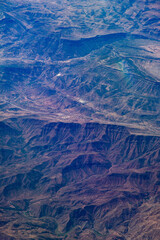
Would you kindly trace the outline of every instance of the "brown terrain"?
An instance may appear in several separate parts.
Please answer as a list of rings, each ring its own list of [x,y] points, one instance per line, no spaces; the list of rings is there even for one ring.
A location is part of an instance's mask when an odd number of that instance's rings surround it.
[[[160,234],[160,56],[160,0],[154,0],[11,0],[0,0],[0,24],[1,30],[0,39],[1,43],[0,50],[0,240],[143,240],[160,240]]]
[[[1,122],[0,128],[1,140],[1,175],[0,179],[1,193],[0,201],[1,205],[0,212],[1,216],[0,227],[0,239],[95,239],[99,240],[103,239],[159,239],[160,227],[160,137],[150,136],[134,135],[125,127],[121,126],[92,123],[81,124],[75,123],[49,122],[32,119],[25,119],[12,119]]]

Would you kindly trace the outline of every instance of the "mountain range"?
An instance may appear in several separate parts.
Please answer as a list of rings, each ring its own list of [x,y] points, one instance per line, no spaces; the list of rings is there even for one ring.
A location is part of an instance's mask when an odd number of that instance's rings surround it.
[[[74,239],[87,240],[159,240],[160,230],[160,72],[160,7],[159,0],[112,0],[90,0],[86,1],[80,0],[8,0],[4,1],[0,0],[1,45],[0,50],[0,165],[0,240],[59,240],[70,240]]]

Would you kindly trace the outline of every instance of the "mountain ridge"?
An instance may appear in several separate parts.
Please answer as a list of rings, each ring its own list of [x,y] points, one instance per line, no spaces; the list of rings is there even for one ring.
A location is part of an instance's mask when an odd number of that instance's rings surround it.
[[[0,182],[1,190],[1,198],[2,226],[0,229],[2,236],[8,232],[8,239],[13,239],[16,235],[16,239],[56,239],[82,239],[86,237],[89,239],[135,239],[136,231],[131,228],[135,228],[134,221],[138,221],[139,215],[144,218],[143,211],[149,211],[148,219],[152,218],[151,210],[147,210],[150,205],[155,202],[157,220],[159,215],[158,211],[159,203],[159,174],[160,150],[160,137],[144,136],[137,136],[129,133],[126,127],[93,123],[80,124],[74,123],[48,123],[45,121],[39,121],[31,119],[12,119],[12,125],[10,120],[10,129],[7,125],[2,144],[4,149],[6,149],[5,157],[5,161],[2,161]],[[149,229],[144,234],[148,237],[151,233]],[[143,227],[143,223],[148,220],[144,220],[137,227]],[[154,239],[157,239],[159,232],[157,229],[157,234]],[[152,224],[153,230],[157,226]],[[8,173],[5,171],[7,165]],[[5,129],[3,124],[1,128]],[[13,171],[13,163],[15,167]],[[148,227],[149,222],[146,222]]]

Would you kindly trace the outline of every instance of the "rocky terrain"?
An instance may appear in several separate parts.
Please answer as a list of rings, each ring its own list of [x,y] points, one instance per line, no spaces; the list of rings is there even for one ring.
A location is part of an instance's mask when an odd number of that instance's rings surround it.
[[[118,1],[68,1],[62,0],[58,1],[28,0],[1,1],[2,11],[0,21],[2,28],[1,40],[2,44],[0,53],[1,61],[1,90],[0,107],[1,119],[22,116],[30,116],[42,119],[49,119],[53,121],[72,122],[89,122],[112,123],[138,128],[141,132],[159,136],[160,130],[159,120],[160,116],[159,98],[160,94],[160,64],[159,60],[160,52],[159,33],[160,35],[159,24],[159,1],[136,1],[130,0]]]
[[[0,225],[1,239],[158,239],[160,232],[160,224],[159,220],[160,216],[160,197],[160,137],[137,135],[131,134],[126,127],[93,123],[80,124],[76,123],[48,122],[32,119],[13,119],[1,122],[0,130],[1,136],[1,166],[0,189],[1,193],[0,197],[1,209],[0,207],[1,220]]]
[[[160,5],[159,0],[96,0],[76,0],[0,0],[1,45],[0,50],[0,240],[55,240],[59,239],[100,240],[159,240],[160,230],[160,77]]]

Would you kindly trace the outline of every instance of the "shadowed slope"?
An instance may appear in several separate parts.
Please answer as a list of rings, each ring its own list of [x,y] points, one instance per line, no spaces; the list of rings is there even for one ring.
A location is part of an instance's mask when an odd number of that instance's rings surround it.
[[[72,123],[50,123],[33,119],[13,119],[5,122],[0,122],[3,129],[5,125],[3,148],[1,152],[2,159],[0,184],[1,188],[1,233],[16,238],[33,239],[55,239],[82,239],[86,237],[89,239],[121,239],[136,238],[136,231],[140,231],[145,224],[146,229],[139,239],[145,236],[147,239],[151,234],[156,240],[159,233],[157,225],[148,220],[152,218],[152,212],[155,211],[154,218],[158,220],[159,214],[158,210],[159,206],[159,187],[160,139],[159,137],[131,135],[127,128],[114,125],[107,125],[95,123],[80,124]],[[148,219],[144,218],[146,210],[148,213]],[[141,224],[135,224],[141,218]],[[18,140],[21,131],[21,141]],[[16,140],[18,144],[15,149],[15,144]],[[150,229],[150,224],[152,224],[152,232]]]

